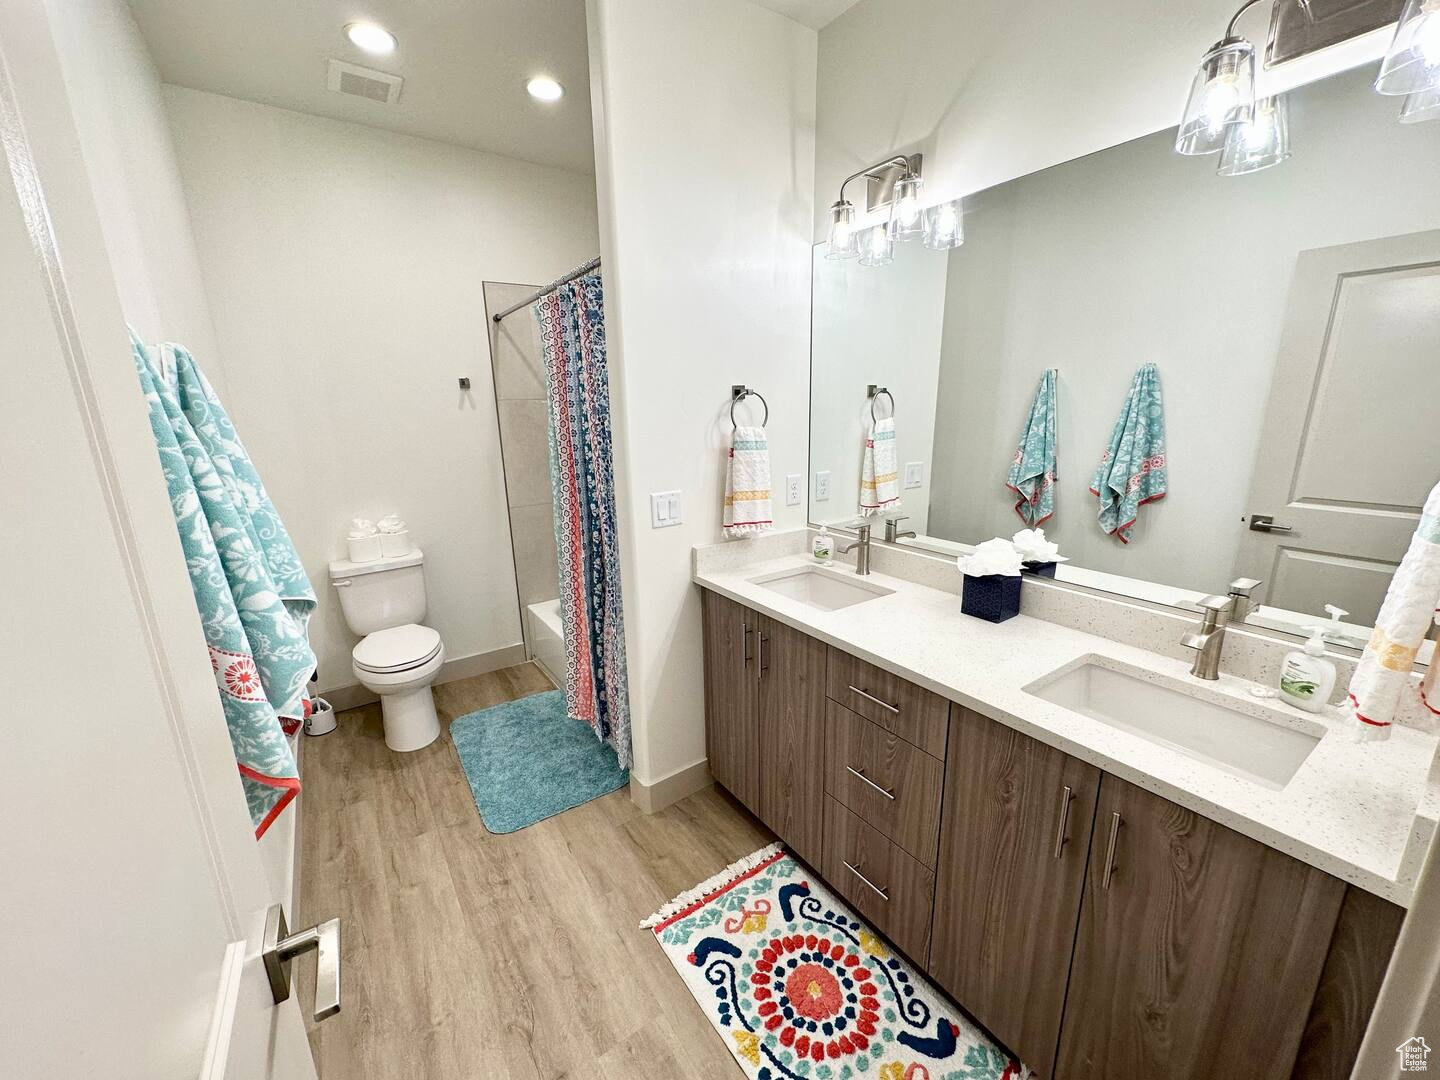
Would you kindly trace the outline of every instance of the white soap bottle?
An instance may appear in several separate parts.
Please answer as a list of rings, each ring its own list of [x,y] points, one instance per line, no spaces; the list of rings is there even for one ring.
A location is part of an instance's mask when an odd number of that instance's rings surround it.
[[[826,526],[822,525],[812,540],[812,556],[821,563],[828,564],[832,558],[833,548],[833,542]]]
[[[1283,659],[1279,684],[1280,693],[1289,703],[1307,711],[1318,712],[1327,704],[1337,678],[1336,665],[1324,656],[1325,648],[1324,628],[1320,627],[1307,628],[1312,634],[1302,649],[1291,651]]]

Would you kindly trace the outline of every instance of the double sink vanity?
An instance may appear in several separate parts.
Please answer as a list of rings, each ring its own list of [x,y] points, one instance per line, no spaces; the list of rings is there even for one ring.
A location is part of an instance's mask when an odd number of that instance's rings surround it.
[[[1255,684],[1223,673],[1217,682],[1196,680],[1182,659],[1024,615],[997,626],[967,617],[930,559],[915,574],[858,576],[841,561],[826,569],[804,554],[804,530],[752,544],[696,549],[693,579],[702,589],[708,758],[713,776],[954,999],[1043,1078],[1347,1077],[1435,822],[1416,812],[1435,803],[1428,780],[1436,739],[1406,728],[1388,742],[1357,746],[1340,733],[1338,716],[1307,714],[1254,694]]]

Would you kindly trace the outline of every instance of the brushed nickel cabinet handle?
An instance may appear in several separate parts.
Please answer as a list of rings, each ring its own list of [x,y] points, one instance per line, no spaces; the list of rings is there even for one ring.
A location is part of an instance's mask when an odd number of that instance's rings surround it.
[[[291,992],[289,962],[297,956],[312,950],[317,951],[314,1019],[318,1022],[338,1013],[341,1007],[340,919],[332,918],[314,927],[289,934],[282,906],[276,903],[267,911],[261,955],[274,1000],[278,1004],[288,999]]]
[[[894,801],[896,797],[892,790],[888,790],[879,786],[861,771],[846,764],[847,771],[889,800]]]
[[[757,679],[762,679],[768,667],[765,661],[765,646],[769,643],[769,638],[762,634],[757,634]]]
[[[1112,878],[1115,868],[1115,858],[1119,834],[1122,824],[1122,815],[1116,810],[1112,815],[1112,822],[1105,860],[1105,867],[1102,879],[1102,889],[1108,891],[1110,887]]]
[[[900,714],[900,708],[882,700],[853,685],[848,685],[850,690],[873,703],[877,704],[895,714]]]
[[[746,624],[742,623],[742,669],[748,666],[751,659],[749,651],[749,640],[753,629]]]
[[[842,860],[843,865],[873,891],[885,901],[890,899],[888,893],[884,890],[877,886],[855,867],[846,860]]]
[[[1062,790],[1059,818],[1054,848],[1054,859],[1060,859],[1066,838],[1070,804],[1073,799],[1073,792],[1071,786],[1065,785]]]

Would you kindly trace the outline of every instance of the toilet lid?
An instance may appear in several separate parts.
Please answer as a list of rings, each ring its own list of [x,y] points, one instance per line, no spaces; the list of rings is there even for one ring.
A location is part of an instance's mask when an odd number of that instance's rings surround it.
[[[369,635],[356,646],[352,654],[356,666],[379,673],[399,671],[419,666],[429,661],[439,652],[441,645],[440,635],[433,629],[419,624],[408,624],[378,631]]]

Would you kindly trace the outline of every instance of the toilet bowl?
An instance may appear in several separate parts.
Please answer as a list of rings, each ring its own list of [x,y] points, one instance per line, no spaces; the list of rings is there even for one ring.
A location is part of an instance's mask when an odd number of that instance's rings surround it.
[[[330,563],[330,574],[348,627],[363,638],[352,651],[352,671],[358,682],[380,698],[386,745],[394,751],[407,752],[424,748],[438,737],[440,729],[431,687],[443,664],[446,652],[438,632],[422,624],[426,608],[422,550],[414,549],[404,556],[363,562],[338,561]]]

